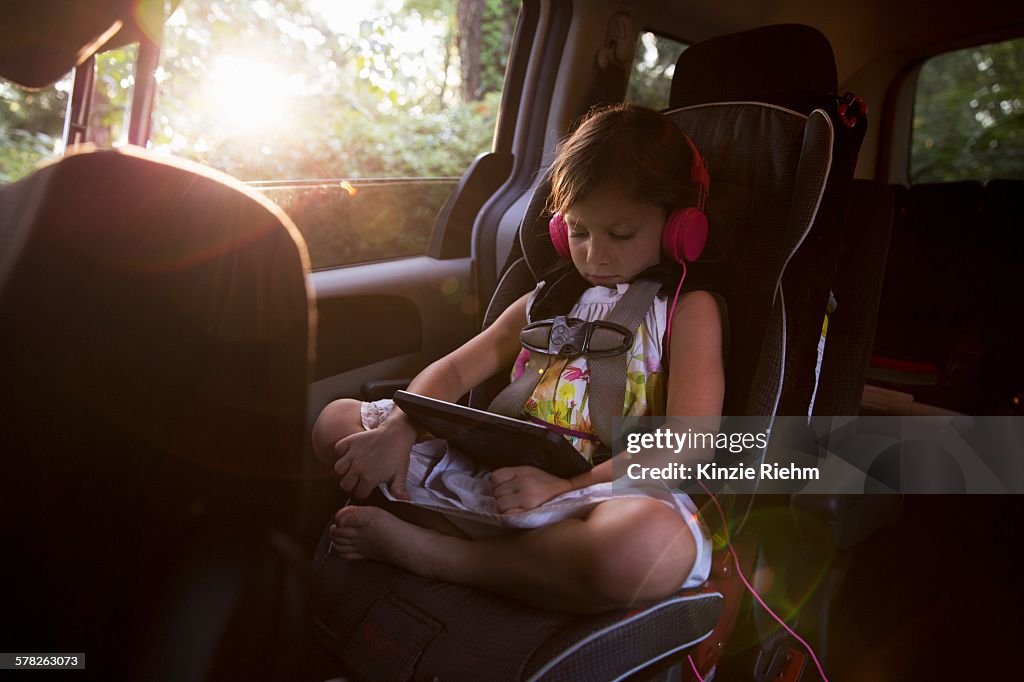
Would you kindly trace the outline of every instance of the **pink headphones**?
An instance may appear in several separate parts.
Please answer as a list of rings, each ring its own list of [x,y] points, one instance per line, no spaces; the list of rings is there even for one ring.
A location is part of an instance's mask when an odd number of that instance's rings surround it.
[[[707,240],[708,224],[704,208],[709,189],[710,179],[705,163],[693,141],[683,133],[692,154],[691,179],[698,187],[698,201],[696,207],[687,207],[673,211],[668,217],[662,233],[662,249],[668,257],[682,264],[695,261],[700,257]],[[568,226],[562,213],[555,213],[549,221],[549,232],[552,243],[558,255],[567,260],[571,259],[568,234]]]

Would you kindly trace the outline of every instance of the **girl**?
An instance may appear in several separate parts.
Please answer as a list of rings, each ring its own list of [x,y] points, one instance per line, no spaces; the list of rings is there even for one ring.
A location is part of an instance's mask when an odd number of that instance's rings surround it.
[[[630,456],[622,452],[568,481],[527,465],[477,472],[440,440],[417,441],[418,429],[390,400],[371,403],[340,399],[326,406],[313,429],[314,451],[339,474],[341,488],[362,499],[378,488],[393,501],[380,506],[348,506],[338,511],[329,531],[333,549],[344,557],[378,559],[430,578],[476,586],[543,608],[584,613],[622,608],[666,598],[680,588],[702,584],[710,569],[710,547],[691,500],[683,494],[623,494],[619,486],[612,492],[612,470]],[[626,104],[593,111],[560,146],[553,166],[549,208],[566,221],[570,261],[546,279],[559,282],[558,292],[544,285],[513,303],[489,328],[422,371],[408,387],[412,392],[452,401],[521,358],[520,332],[529,320],[561,314],[593,321],[605,315],[637,276],[671,276],[641,322],[630,351],[624,416],[665,414],[718,418],[723,402],[723,320],[717,299],[707,291],[689,290],[671,301],[680,272],[663,262],[662,231],[672,210],[697,204],[696,186],[691,176],[695,152],[679,129],[659,113]],[[589,421],[587,360],[582,356],[569,361],[555,357],[523,409],[527,417],[556,425],[588,459],[598,447]],[[690,460],[710,458],[711,452],[690,452]],[[664,357],[666,335],[672,340]],[[437,494],[438,485],[452,494]]]

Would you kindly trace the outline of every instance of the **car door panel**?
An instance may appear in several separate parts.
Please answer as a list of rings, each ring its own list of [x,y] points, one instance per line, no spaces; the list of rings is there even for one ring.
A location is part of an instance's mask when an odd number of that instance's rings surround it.
[[[476,330],[477,305],[471,290],[470,258],[443,260],[422,256],[316,272],[311,275],[317,299],[318,325],[315,372],[310,398],[310,415],[313,419],[328,401],[341,397],[360,397],[363,383],[385,379],[410,379],[422,368],[468,339]]]

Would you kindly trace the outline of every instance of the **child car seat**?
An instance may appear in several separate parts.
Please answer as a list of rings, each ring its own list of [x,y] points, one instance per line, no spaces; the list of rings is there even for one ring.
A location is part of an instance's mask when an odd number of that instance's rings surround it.
[[[867,125],[865,104],[850,93],[839,97],[835,62],[828,40],[815,28],[794,24],[780,24],[713,38],[684,50],[677,61],[670,97],[670,109],[689,107],[711,102],[754,101],[777,105],[806,115],[817,109],[828,115],[833,131],[832,161],[824,194],[816,210],[811,231],[789,262],[782,283],[786,296],[787,334],[784,384],[778,407],[779,415],[809,414],[820,369],[819,341],[843,246],[850,184]],[[750,371],[749,366],[733,366],[732,371]],[[847,316],[847,308],[841,303],[839,317]],[[860,387],[849,388],[859,401]],[[850,225],[853,231],[863,228],[859,225]]]
[[[672,106],[692,106],[709,100],[752,99],[807,113],[818,107],[829,115],[835,133],[832,168],[810,233],[787,267],[781,284],[786,294],[786,326],[785,375],[778,408],[779,415],[856,415],[859,411],[875,326],[891,226],[892,206],[887,186],[873,181],[852,179],[867,124],[866,107],[850,94],[839,97],[835,64],[826,38],[811,26],[777,25],[716,38],[684,50],[677,63],[672,92]],[[831,529],[835,549],[842,550],[863,539],[896,514],[896,496],[799,495],[773,502],[794,509],[794,533],[802,531],[801,520]],[[835,583],[819,587],[791,623],[820,650],[827,649],[824,629]],[[776,623],[757,607],[753,617],[769,657],[782,644]],[[772,502],[762,495],[758,503],[768,507]],[[792,433],[776,440],[793,443]],[[762,56],[755,60],[741,57],[744,53]],[[822,324],[827,310],[827,340]]]
[[[317,624],[322,641],[357,679],[596,679],[618,679],[690,650],[703,674],[713,667],[735,618],[741,594],[727,553],[717,552],[712,577],[706,585],[642,609],[591,616],[561,614],[532,609],[469,587],[427,580],[375,562],[345,560],[329,552],[325,534],[315,559]],[[751,416],[760,427],[770,427],[782,389],[786,339],[786,309],[781,283],[788,262],[805,238],[818,209],[832,162],[833,127],[827,113],[818,110],[807,115],[771,105],[743,101],[701,104],[667,113],[691,136],[707,158],[714,186],[707,210],[714,229],[731,229],[738,244],[731,270],[744,276],[725,278],[731,328],[743,330],[744,343],[732,345],[727,373],[725,414]],[[556,257],[547,235],[546,184],[542,181],[534,192],[517,237],[519,251],[503,275],[484,322],[490,324],[509,302],[534,286],[537,277]],[[489,403],[486,386],[471,398],[476,405]],[[739,541],[741,562],[753,548]]]

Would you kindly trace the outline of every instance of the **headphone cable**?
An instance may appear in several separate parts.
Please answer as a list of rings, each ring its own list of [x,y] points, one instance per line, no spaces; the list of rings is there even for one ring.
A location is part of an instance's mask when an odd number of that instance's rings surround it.
[[[708,489],[702,481],[697,481],[709,496],[717,510],[722,521],[726,544],[735,564],[736,571],[742,582],[762,607],[795,639],[808,651],[823,681],[830,682],[813,648],[776,614],[764,601],[747,579],[741,568],[738,556],[731,543],[728,526],[724,513],[716,497]],[[699,682],[703,682],[691,657],[690,661]]]

